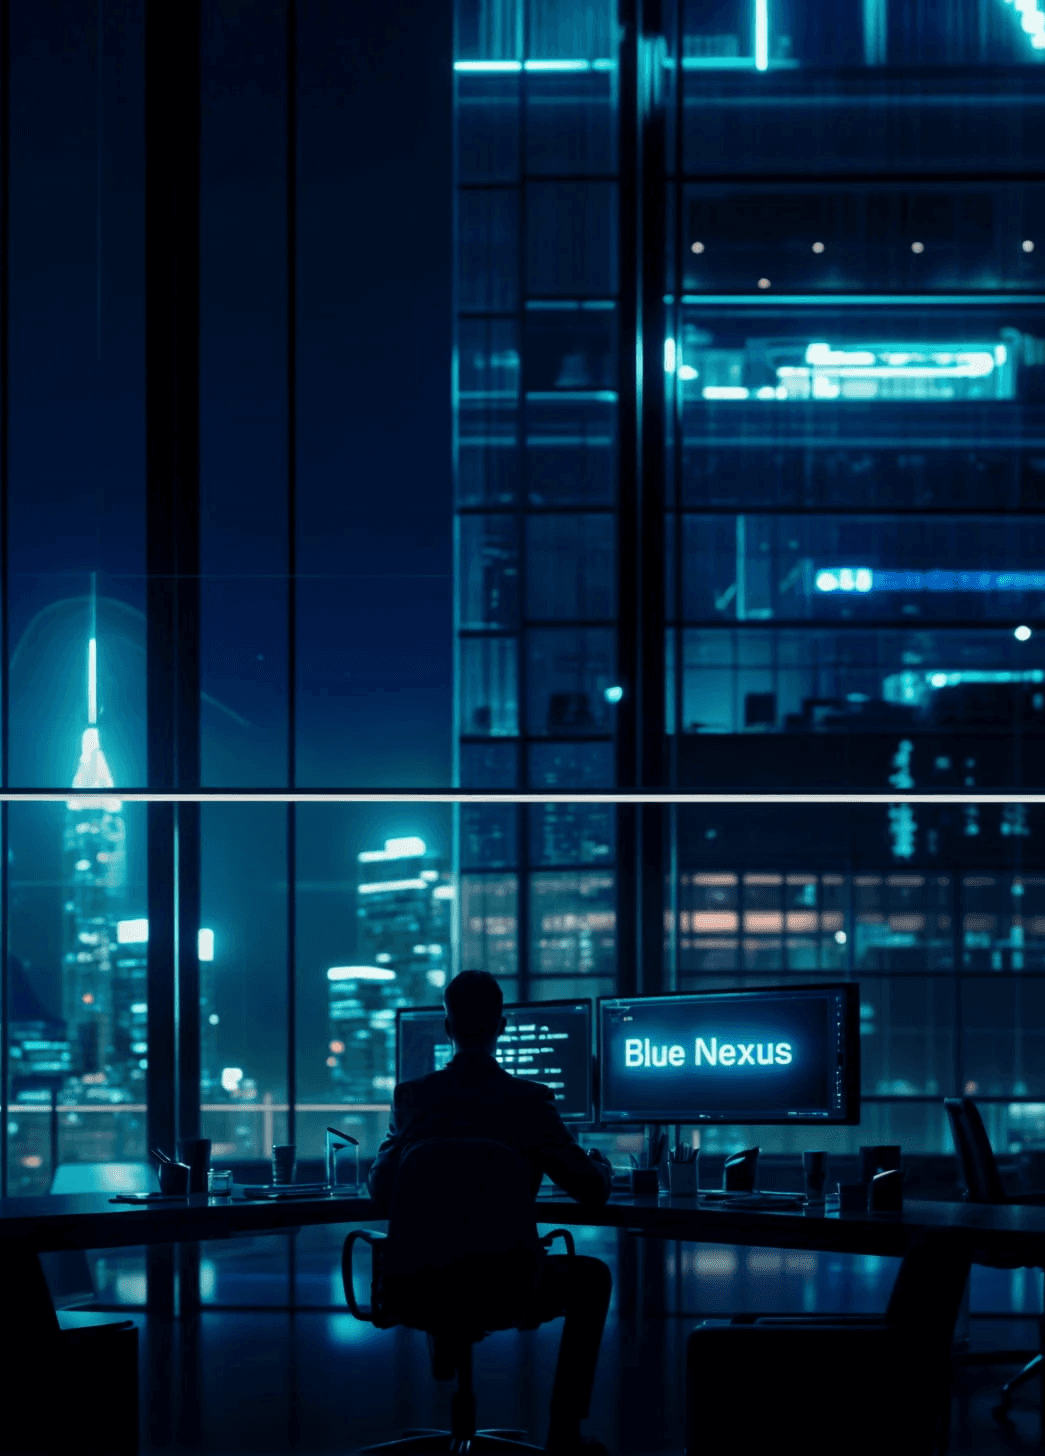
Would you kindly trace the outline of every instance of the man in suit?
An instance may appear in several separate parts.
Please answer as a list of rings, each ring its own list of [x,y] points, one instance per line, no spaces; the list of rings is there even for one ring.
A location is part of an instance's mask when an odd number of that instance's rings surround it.
[[[577,1201],[602,1204],[610,1194],[611,1170],[607,1159],[595,1150],[585,1154],[561,1120],[550,1087],[508,1074],[495,1060],[496,1041],[505,1028],[502,990],[487,972],[467,970],[452,980],[445,990],[446,1030],[456,1052],[445,1069],[395,1087],[391,1124],[369,1175],[370,1193],[381,1211],[389,1209],[398,1162],[409,1148],[426,1138],[490,1138],[511,1146],[529,1167],[534,1195],[544,1173]],[[612,1284],[609,1268],[601,1261],[587,1256],[553,1257],[544,1258],[535,1314],[541,1323],[565,1315],[551,1403],[548,1450],[564,1453],[601,1448],[581,1436],[580,1425],[587,1415]]]

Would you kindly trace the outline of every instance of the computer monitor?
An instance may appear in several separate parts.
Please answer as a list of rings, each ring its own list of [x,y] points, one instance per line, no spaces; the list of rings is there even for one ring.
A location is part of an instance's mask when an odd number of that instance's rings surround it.
[[[600,1120],[611,1123],[857,1124],[859,1120],[859,999],[857,986],[851,983],[637,998],[599,998]]]
[[[516,1076],[533,1079],[551,1087],[557,1108],[564,1121],[590,1122],[593,1116],[592,1005],[587,999],[510,1004],[503,1007],[507,1025],[494,1053],[499,1063]],[[444,1028],[444,1008],[401,1009],[397,1014],[396,1043],[397,1080],[404,1081],[422,1077],[445,1066],[454,1053]]]

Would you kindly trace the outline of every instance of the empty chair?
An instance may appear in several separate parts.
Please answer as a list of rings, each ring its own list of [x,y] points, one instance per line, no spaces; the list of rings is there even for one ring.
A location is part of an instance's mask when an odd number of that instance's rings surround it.
[[[971,1202],[994,1205],[1005,1204],[1045,1205],[1045,1192],[1021,1191],[1011,1194],[1005,1188],[992,1147],[977,1106],[970,1097],[944,1100],[967,1200]],[[1039,1317],[1039,1351],[1001,1389],[998,1402],[992,1412],[998,1423],[1007,1424],[1015,1392],[1037,1375],[1042,1381],[1042,1394],[1045,1399],[1045,1364],[1041,1351],[1045,1349],[1045,1315]],[[1023,1352],[1012,1351],[1013,1361],[1022,1359]],[[1045,1437],[1045,1406],[1042,1408],[1042,1432]],[[993,1260],[992,1267],[1014,1267]],[[995,1359],[1005,1352],[995,1352]]]
[[[884,1317],[792,1316],[704,1322],[691,1333],[687,1345],[687,1456],[755,1456],[831,1443],[848,1456],[927,1456],[945,1450],[950,1404],[950,1345],[972,1258],[969,1237],[949,1230],[915,1237],[904,1257]]]
[[[521,1441],[522,1432],[491,1430],[476,1433],[476,1404],[472,1381],[472,1348],[492,1331],[535,1327],[539,1322],[538,1298],[542,1260],[555,1237],[562,1236],[573,1259],[573,1239],[563,1230],[538,1240],[528,1167],[514,1150],[493,1140],[456,1138],[421,1141],[404,1154],[395,1179],[386,1235],[358,1230],[349,1235],[342,1254],[345,1295],[353,1314],[381,1328],[404,1325],[430,1334],[433,1375],[442,1381],[457,1377],[449,1432],[419,1432],[375,1449],[383,1451],[527,1451],[539,1449]],[[367,1310],[358,1306],[353,1289],[352,1261],[355,1244],[363,1239],[372,1249],[371,1305]]]

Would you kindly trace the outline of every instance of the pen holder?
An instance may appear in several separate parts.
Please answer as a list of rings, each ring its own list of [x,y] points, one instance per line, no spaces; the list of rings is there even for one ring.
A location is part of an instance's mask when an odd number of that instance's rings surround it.
[[[670,1192],[672,1196],[683,1197],[695,1197],[698,1191],[698,1163],[696,1158],[686,1162],[669,1161],[668,1166]]]
[[[659,1174],[657,1168],[634,1168],[631,1173],[631,1187],[633,1195],[639,1197],[657,1197],[659,1192]]]

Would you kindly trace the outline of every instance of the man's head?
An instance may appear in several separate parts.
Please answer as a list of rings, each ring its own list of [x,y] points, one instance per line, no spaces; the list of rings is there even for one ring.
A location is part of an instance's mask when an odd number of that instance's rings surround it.
[[[506,1024],[503,1014],[503,996],[497,981],[486,971],[466,970],[451,980],[444,993],[447,1033],[460,1050],[491,1053]]]

